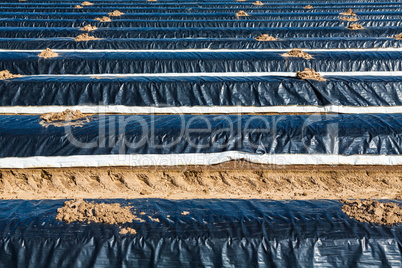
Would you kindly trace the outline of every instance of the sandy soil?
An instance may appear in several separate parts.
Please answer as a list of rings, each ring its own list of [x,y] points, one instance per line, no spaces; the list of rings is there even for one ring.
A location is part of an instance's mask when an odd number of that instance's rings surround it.
[[[0,71],[0,80],[10,79],[18,77],[21,77],[21,75],[16,75],[12,74],[7,70],[2,70],[4,71]]]
[[[82,31],[86,31],[88,32],[93,31],[99,29],[95,26],[93,26],[89,24],[79,29]]]
[[[136,218],[131,211],[131,207],[122,207],[117,203],[108,204],[102,203],[86,202],[81,199],[66,201],[63,207],[58,209],[56,219],[67,223],[76,222],[74,221],[83,222],[92,222],[110,224],[119,224],[131,222]]]
[[[313,9],[314,7],[310,5],[307,5],[303,8],[306,9]]]
[[[47,49],[43,51],[39,54],[38,55],[38,56],[46,59],[49,58],[58,57],[58,53],[53,52],[50,48],[45,48]]]
[[[120,234],[130,234],[135,235],[137,233],[135,229],[128,227],[124,228],[120,228]]]
[[[49,123],[49,122],[62,121],[67,121],[76,120],[85,117],[85,116],[81,111],[77,110],[70,110],[68,109],[62,112],[55,112],[47,113],[43,114],[40,118],[41,119]]]
[[[77,127],[81,127],[86,123],[90,122],[89,117],[93,115],[91,114],[84,114],[80,112],[82,111],[76,110],[70,110],[68,109],[62,112],[54,113],[53,112],[44,114],[40,117],[41,121],[39,122],[42,126],[47,127],[52,126],[59,127],[63,127],[68,125]]]
[[[354,17],[340,17],[340,21],[341,20],[352,22],[358,21],[358,18]]]
[[[352,24],[347,27],[348,29],[353,30],[360,30],[365,28],[361,25],[357,23],[356,24]]]
[[[117,10],[114,11],[107,14],[111,17],[118,17],[124,14],[124,13],[121,12]]]
[[[364,199],[368,198],[379,199],[402,199],[402,166],[392,167],[340,166],[336,167],[326,166],[267,166],[252,164],[245,162],[236,161],[214,166],[184,167],[157,167],[128,168],[123,167],[101,168],[66,168],[44,169],[6,169],[0,170],[0,199],[59,199],[90,198],[138,198],[203,199],[207,198],[268,199],[280,200],[287,199]]]
[[[313,57],[309,54],[305,52],[304,52],[300,49],[293,49],[288,52],[281,55],[284,57],[300,57],[306,59],[312,59]]]
[[[274,41],[278,39],[267,34],[262,34],[262,35],[255,38],[255,40],[260,41]]]
[[[354,12],[353,11],[350,7],[348,10],[347,8],[347,11],[342,13],[338,13],[341,15],[348,16],[356,16],[356,13]]]
[[[236,17],[245,16],[249,16],[246,12],[241,10],[242,11],[240,11],[236,13]]]
[[[77,42],[84,41],[96,40],[98,40],[101,38],[97,38],[93,36],[90,36],[86,33],[79,35],[73,39]]]
[[[104,16],[101,18],[97,18],[93,19],[101,22],[111,22],[111,19],[108,17]]]
[[[377,201],[371,200],[342,200],[343,204],[342,211],[349,216],[361,222],[367,222],[379,224],[384,225],[392,225],[402,223],[402,208],[395,203],[381,203]]]
[[[263,6],[264,5],[261,1],[257,1],[252,4],[258,6]]]
[[[92,6],[93,4],[93,3],[86,1],[85,1],[81,3],[81,6]]]
[[[87,202],[81,199],[77,199],[64,202],[64,206],[58,209],[56,219],[68,223],[75,222],[88,223],[93,222],[98,223],[119,225],[120,229],[120,234],[136,234],[136,230],[132,228],[128,227],[124,228],[120,226],[121,224],[133,222],[134,220],[143,222],[144,220],[139,218],[132,213],[132,207],[123,207],[117,203],[108,204],[102,203]]]
[[[298,71],[296,75],[297,78],[304,79],[314,80],[321,81],[327,81],[322,76],[313,69],[306,68],[302,71]]]
[[[399,34],[393,37],[397,40],[402,40],[402,33],[400,34]]]

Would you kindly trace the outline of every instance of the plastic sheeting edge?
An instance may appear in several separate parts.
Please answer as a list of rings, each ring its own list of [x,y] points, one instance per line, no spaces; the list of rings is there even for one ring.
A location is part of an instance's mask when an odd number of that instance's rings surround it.
[[[266,106],[262,107],[252,106],[197,106],[189,107],[185,106],[167,107],[155,107],[149,106],[147,107],[133,106],[113,105],[103,106],[83,106],[20,106],[0,107],[0,114],[40,114],[54,112],[61,112],[67,109],[72,110],[79,110],[83,113],[126,114],[212,114],[228,114],[251,113],[331,113],[354,114],[381,114],[402,113],[402,106],[362,106],[358,107],[350,106],[331,105],[325,106],[301,106],[297,105],[279,106]]]
[[[137,73],[133,74],[121,73],[99,74],[62,74],[64,75],[56,74],[25,75],[31,77],[98,77],[242,77],[265,76],[292,77],[296,77],[296,72],[205,72],[201,73],[195,72],[193,73]],[[356,72],[319,72],[323,76],[388,76],[402,76],[402,71],[360,71]]]
[[[113,155],[87,155],[44,157],[40,156],[30,157],[18,157],[0,158],[0,168],[50,168],[55,167],[59,168],[70,167],[91,167],[114,166],[170,166],[193,165],[213,165],[235,160],[243,160],[258,164],[281,165],[385,165],[402,165],[402,155],[353,155],[317,154],[254,154],[235,151],[215,153],[195,153],[173,154],[151,154]]]

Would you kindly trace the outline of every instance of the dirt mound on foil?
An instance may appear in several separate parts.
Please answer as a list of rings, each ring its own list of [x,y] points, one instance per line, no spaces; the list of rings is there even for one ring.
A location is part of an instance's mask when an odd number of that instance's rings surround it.
[[[306,59],[312,59],[313,57],[309,54],[305,52],[304,52],[300,49],[293,49],[288,52],[281,55],[284,57],[300,57]]]
[[[132,207],[123,207],[117,203],[105,204],[107,203],[101,203],[87,202],[82,199],[76,199],[74,200],[66,201],[63,207],[58,209],[56,219],[68,223],[76,222],[87,223],[99,223],[113,225],[119,225],[136,221],[144,222],[145,221],[134,215],[131,211]],[[135,229],[128,227],[123,227],[119,226],[120,230],[120,234],[135,234],[137,233]]]
[[[264,5],[261,1],[257,1],[252,4],[258,6],[263,6]]]
[[[117,10],[114,11],[107,14],[111,17],[118,17],[124,14],[124,13],[121,12]]]
[[[93,26],[89,24],[90,25],[83,26],[85,27],[80,28],[81,31],[86,31],[88,32],[93,31],[99,29],[95,26]]]
[[[21,75],[16,75],[12,74],[7,70],[2,70],[4,71],[0,71],[0,80],[10,79],[18,77],[21,77]]]
[[[342,207],[342,211],[350,217],[362,222],[374,223],[384,225],[392,225],[402,223],[402,207],[401,207],[395,203],[383,203],[373,200],[369,199],[365,200],[360,200],[344,200],[340,201],[345,205]]]
[[[393,37],[397,40],[402,40],[402,33],[400,34],[399,34]]]
[[[76,200],[71,200],[65,202],[63,207],[58,209],[56,219],[67,223],[76,222],[74,221],[83,222],[91,222],[109,224],[120,224],[132,222],[136,218],[131,211],[131,207],[121,207],[119,203],[108,204],[102,203],[86,202],[80,198]]]
[[[46,59],[49,58],[58,57],[58,53],[53,52],[50,48],[45,48],[47,49],[43,51],[39,54],[38,55],[38,56]]]
[[[260,41],[275,41],[278,39],[267,34],[263,34],[255,38],[255,40]]]
[[[73,8],[78,9],[82,9],[83,7],[79,5],[77,5]]]
[[[104,16],[101,18],[95,18],[94,20],[102,22],[111,22],[111,19],[108,17]]]
[[[245,2],[247,0],[235,0],[238,2]]]
[[[361,25],[357,23],[356,24],[352,24],[347,27],[348,29],[353,30],[360,30],[365,28]]]
[[[157,2],[157,0],[147,0],[147,2]]]
[[[74,39],[76,42],[85,41],[95,40],[99,40],[101,38],[97,38],[93,36],[89,36],[87,33],[83,33],[85,34],[82,34],[74,38]]]
[[[322,76],[313,69],[306,68],[302,71],[298,71],[296,75],[296,77],[304,80],[310,80],[323,81],[327,81]]]
[[[92,6],[93,4],[93,3],[86,1],[85,1],[81,3],[81,6]]]
[[[43,114],[40,118],[41,119],[49,123],[49,122],[62,121],[70,121],[80,119],[84,117],[86,117],[81,111],[77,110],[71,110],[67,109],[66,111],[55,113],[47,113]]]
[[[340,21],[341,20],[352,22],[358,21],[358,18],[354,17],[340,17]]]
[[[236,13],[236,17],[247,16],[249,16],[249,14],[245,13],[247,12],[240,10],[242,11],[240,11]]]
[[[310,5],[307,5],[303,8],[306,9],[313,9],[314,7]]]
[[[338,13],[341,15],[348,16],[357,16],[355,12],[352,12],[354,11],[350,8],[348,9],[347,10],[347,11],[342,13]]]
[[[40,118],[41,119],[40,124],[45,127],[52,126],[61,127],[69,125],[72,126],[76,127],[80,127],[89,122],[89,117],[93,115],[85,115],[80,112],[82,111],[76,110],[71,110],[67,109],[66,111],[55,113],[47,113],[43,114]]]
[[[132,228],[128,227],[124,228],[121,228],[120,230],[120,234],[124,234],[122,235],[129,234],[133,234],[133,235],[137,234],[136,230]]]

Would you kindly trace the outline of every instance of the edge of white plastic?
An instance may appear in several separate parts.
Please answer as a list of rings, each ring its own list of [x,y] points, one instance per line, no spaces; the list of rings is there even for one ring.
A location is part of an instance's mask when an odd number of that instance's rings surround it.
[[[203,153],[187,154],[150,154],[140,155],[136,154],[132,155],[89,155],[45,157],[40,156],[21,158],[17,157],[5,158],[0,158],[0,168],[52,168],[75,167],[91,167],[128,166],[132,167],[149,166],[171,166],[194,165],[212,165],[234,160],[244,160],[252,163],[272,165],[402,165],[402,155],[353,155],[349,156],[341,155],[315,154],[253,154],[234,151],[228,152],[201,154]]]
[[[296,105],[286,106],[264,106],[260,107],[252,106],[198,106],[190,107],[186,106],[174,107],[148,107],[132,106],[114,105],[104,106],[101,105],[97,106],[18,106],[0,107],[0,114],[40,114],[52,112],[61,112],[67,109],[72,110],[79,110],[83,113],[98,114],[232,114],[255,113],[321,113],[376,114],[402,113],[402,106],[341,106],[335,105],[319,107],[320,106],[300,106]]]
[[[120,49],[116,50],[110,49],[52,49],[52,51],[62,53],[78,52],[83,53],[92,53],[107,52],[124,53],[122,52],[139,53],[149,52],[156,53],[160,52],[162,53],[167,52],[171,53],[194,52],[214,52],[218,53],[225,52],[287,52],[292,49],[210,49],[206,48],[204,49],[182,49],[174,50],[160,49],[162,50],[154,49],[140,49],[136,50],[130,49]],[[332,49],[309,49],[299,48],[306,52],[372,52],[379,51],[377,52],[386,51],[402,51],[402,48],[390,47],[388,48],[365,48],[343,49],[336,48]],[[0,53],[5,52],[19,52],[36,53],[44,50],[26,50],[0,49]],[[392,37],[389,38],[392,39]]]

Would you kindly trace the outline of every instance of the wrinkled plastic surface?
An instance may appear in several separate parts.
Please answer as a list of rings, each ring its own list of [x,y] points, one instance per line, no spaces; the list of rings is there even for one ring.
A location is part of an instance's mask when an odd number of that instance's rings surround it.
[[[297,154],[382,155],[402,155],[402,114],[394,114],[352,115],[343,115],[94,115],[88,123],[80,127],[42,127],[38,115],[0,116],[0,149],[0,157],[59,156],[127,154],[171,154],[194,153],[213,153],[233,151],[261,154]]]
[[[67,223],[55,221],[56,209],[64,205],[62,200],[23,201],[19,200],[0,201],[0,266],[5,267],[168,267],[190,266],[242,267],[401,267],[402,263],[401,251],[402,225],[388,227],[366,223],[360,223],[344,214],[341,210],[342,204],[336,201],[277,201],[255,200],[192,200],[174,201],[158,199],[136,199],[132,200],[105,200],[125,205],[130,204],[138,212],[146,213],[138,216],[146,222],[135,221],[122,226],[135,228],[137,235],[121,235],[117,226],[92,223]],[[159,219],[159,223],[152,221],[148,216]],[[182,211],[189,211],[190,215],[182,215]],[[393,201],[401,205],[401,201]]]
[[[111,5],[111,3],[103,3],[85,7],[85,9],[71,9],[71,4],[65,3],[57,3],[57,5],[42,2],[42,6],[37,3],[25,3],[25,5],[13,5],[4,3],[0,5],[0,10],[11,12],[19,12],[23,11],[28,12],[69,12],[82,14],[104,12],[106,8],[112,7],[126,14],[135,13],[185,13],[189,14],[196,13],[209,13],[236,12],[241,9],[247,11],[261,13],[275,13],[286,10],[287,12],[298,13],[319,13],[323,12],[336,13],[340,13],[345,11],[345,7],[340,5],[315,5],[314,10],[304,10],[304,5],[276,5],[267,4],[262,6],[255,6],[250,3],[239,3],[233,2],[221,3],[207,2],[203,3],[191,2],[180,4],[169,2],[146,3],[122,2],[118,1]],[[380,4],[370,5],[348,4],[347,6],[354,9],[354,11],[359,13],[366,12],[379,12],[402,11],[402,6],[399,2],[388,5]]]
[[[290,77],[261,76],[253,77],[133,77],[93,77],[73,77],[69,76],[53,77],[49,76],[37,77],[24,77],[0,81],[0,106],[41,106],[56,105],[65,106],[88,105],[114,105],[164,107],[201,106],[253,106],[257,107],[289,105],[310,105],[323,106],[332,105],[355,106],[402,106],[402,95],[400,91],[402,84],[402,78],[395,76],[374,77],[370,76],[354,77],[326,76],[327,81],[322,82],[312,80],[308,81]],[[80,70],[81,66],[85,69],[85,65],[77,65],[75,69]]]
[[[48,47],[55,49],[194,49],[198,48],[221,49],[262,49],[266,48],[279,49],[300,48],[323,49],[328,49],[337,48],[341,49],[358,48],[386,48],[391,47],[398,48],[402,47],[402,40],[396,40],[392,37],[384,38],[371,37],[347,38],[290,38],[269,42],[260,42],[253,39],[255,38],[197,38],[155,39],[157,38],[143,39],[132,38],[124,39],[104,39],[91,41],[77,42],[73,40],[74,36],[66,38],[21,38],[17,39],[11,38],[0,38],[0,49],[21,49],[25,50],[44,49]]]
[[[123,18],[128,19],[137,19],[139,18],[148,20],[169,19],[182,19],[180,20],[188,19],[199,20],[204,18],[207,19],[236,19],[236,12],[225,12],[224,10],[216,12],[196,13],[179,12],[175,13],[166,13],[159,10],[158,12],[150,13],[126,13]],[[278,10],[274,12],[265,13],[264,11],[259,11],[257,9],[249,15],[254,19],[265,20],[279,19],[279,18],[288,20],[291,19],[295,20],[306,19],[316,19],[322,17],[330,18],[332,19],[339,18],[339,12],[308,12],[304,11],[298,12],[287,12]],[[50,12],[0,12],[0,17],[7,18],[38,19],[54,19],[56,14],[61,15],[67,19],[76,19],[82,17],[83,13],[74,12],[70,11],[74,8],[69,9],[71,10],[67,10],[61,14],[48,11]],[[398,19],[402,15],[402,11],[397,10],[395,11],[373,11],[359,12],[359,16],[363,19]],[[85,12],[86,17],[94,19],[100,16],[104,16],[108,12],[102,11],[104,12]],[[247,17],[242,17],[238,19],[247,19]]]
[[[136,222],[123,225],[137,229],[137,235],[121,235],[117,226],[82,223],[66,224],[55,220],[56,210],[63,205],[63,201],[0,201],[0,267],[176,267],[180,266],[251,267],[271,266],[284,267],[378,267],[382,266],[401,267],[401,225],[389,227],[356,222],[342,213],[340,203],[332,201],[188,200],[184,201],[150,200],[117,200],[144,212],[144,223]],[[348,1],[325,1],[335,8],[320,8],[324,3],[309,2],[317,7],[312,11],[301,10],[305,3],[298,1],[277,1],[261,8],[251,8],[251,3],[232,3],[229,7],[223,8],[228,2],[206,0],[183,9],[184,1],[148,3],[144,1],[119,1],[119,5],[105,1],[91,0],[96,4],[83,10],[74,10],[72,0],[17,2],[13,0],[4,0],[0,5],[0,49],[89,48],[105,49],[278,48],[352,48],[401,47],[402,42],[391,38],[401,31],[401,5],[395,1],[390,9],[387,3],[367,3],[363,0],[353,6],[366,30],[351,31],[344,28],[349,24],[339,20],[339,13]],[[402,115],[393,115],[257,116],[194,116],[95,116],[81,127],[72,127],[69,135],[63,127],[44,127],[39,124],[39,116],[0,116],[0,157],[99,155],[119,154],[121,147],[126,154],[204,153],[236,150],[261,154],[287,153],[366,154],[401,154]],[[400,77],[358,78],[331,77],[327,82],[303,81],[288,77],[220,78],[146,78],[24,77],[0,82],[0,105],[94,105],[103,104],[140,106],[245,105],[265,106],[298,104],[315,105],[335,104],[357,106],[385,105],[401,105]],[[145,54],[129,55],[118,58],[123,65],[104,54],[92,54],[93,58],[84,58],[73,53],[63,59],[38,59],[36,54],[2,54],[1,67],[22,74],[67,74],[213,71],[226,70],[238,72],[253,71],[296,71],[302,67],[313,67],[321,71],[400,71],[400,54],[371,53],[358,58],[353,54],[330,54],[318,61],[293,60],[287,61],[274,54],[259,54],[270,58],[271,62],[250,54],[242,56],[184,53],[182,58]],[[75,42],[72,38],[81,33],[78,28],[89,23],[103,28],[90,34],[104,39],[90,42]],[[128,13],[108,24],[95,22],[93,18],[105,15],[116,8]],[[184,123],[195,129],[208,127],[207,121],[211,123],[211,132],[194,131],[186,141],[179,136]],[[275,42],[258,42],[252,38],[265,32],[283,39]],[[70,134],[82,142],[103,144],[90,148],[75,147],[68,139]],[[143,135],[143,125],[155,124],[154,135]],[[139,142],[143,136],[146,144],[136,147],[121,146],[122,142]],[[236,20],[234,14],[242,8],[253,15]],[[226,129],[231,127],[241,130],[232,137]],[[104,127],[108,130],[104,137],[98,133]],[[61,29],[47,29],[39,27],[61,27]],[[159,219],[159,223],[152,220],[148,216]],[[178,144],[168,147],[176,139]],[[155,67],[156,62],[166,64]],[[107,27],[122,27],[112,30]],[[198,146],[189,146],[189,141]],[[287,13],[280,13],[286,7]]]
[[[8,70],[12,73],[17,73],[21,75],[52,74],[105,74],[109,73],[120,74],[149,73],[159,73],[162,77],[164,73],[222,72],[295,72],[309,68],[313,68],[319,72],[331,72],[372,71],[390,72],[402,70],[402,52],[396,51],[378,52],[374,51],[364,52],[308,52],[313,58],[308,60],[301,58],[281,56],[286,52],[243,52],[205,52],[101,52],[91,53],[79,52],[59,53],[59,57],[45,59],[37,57],[39,53],[25,52],[6,52],[0,53],[0,70]]]
[[[80,28],[88,24],[90,24],[99,28],[111,28],[122,27],[131,28],[154,27],[159,28],[208,27],[260,27],[264,28],[271,27],[279,28],[284,27],[341,27],[339,28],[347,27],[350,23],[346,21],[342,21],[338,19],[330,19],[298,20],[256,20],[252,19],[244,20],[239,20],[235,19],[231,20],[147,20],[125,19],[113,20],[106,25],[101,22],[85,19],[32,19],[28,20],[22,19],[18,19],[0,18],[0,27],[7,27],[67,27]],[[398,19],[371,19],[369,20],[359,20],[359,23],[367,27],[402,27],[402,21]]]
[[[386,4],[388,3],[394,4],[399,3],[393,0],[355,0],[351,5],[369,5]],[[312,0],[309,2],[313,3],[330,4],[341,5],[346,3],[350,3],[350,0]],[[188,3],[188,0],[161,0],[157,2],[157,4],[164,3],[170,3],[177,4]],[[229,3],[233,4],[233,1],[211,0],[200,0],[199,3],[208,3],[206,4],[215,3]],[[288,4],[304,6],[306,4],[300,2],[300,0],[287,0],[285,5],[290,5]],[[144,2],[140,0],[120,0],[119,3],[135,3],[144,4]],[[50,0],[46,3],[71,3],[71,0]],[[109,3],[110,5],[110,1],[106,0],[95,0],[91,2],[97,4]],[[284,2],[279,0],[271,0],[273,5],[284,5]],[[27,3],[43,3],[43,0],[33,0]],[[13,3],[15,4],[14,0],[4,0],[3,3]],[[235,3],[238,4],[245,4],[243,3]]]
[[[261,6],[255,6],[250,2],[220,1],[199,1],[195,2],[177,1],[159,1],[149,3],[145,1],[119,1],[115,4],[108,1],[93,1],[94,5],[79,9],[73,8],[77,4],[70,1],[36,1],[18,2],[8,0],[0,2],[0,49],[22,49],[26,50],[51,48],[56,49],[188,49],[197,48],[230,49],[297,48],[314,48],[318,49],[343,48],[360,48],[401,47],[402,41],[394,40],[393,36],[402,32],[400,17],[402,16],[402,3],[394,1],[369,1],[360,1],[309,1],[315,8],[307,11],[303,8],[306,4],[299,1],[277,1]],[[346,6],[354,9],[358,16],[359,21],[366,29],[353,31],[345,28],[352,23],[340,20],[340,13],[346,11]],[[72,39],[83,32],[78,29],[87,24],[95,25],[99,29],[89,34],[103,39],[89,42],[76,42]],[[126,14],[119,17],[112,17],[112,22],[102,23],[93,19],[104,16],[113,10],[119,10]],[[273,42],[259,42],[253,39],[260,34],[270,34],[282,40]],[[248,12],[250,16],[237,18],[235,14],[240,10]]]
[[[361,30],[351,30],[344,27],[322,27],[318,28],[314,27],[296,28],[293,27],[281,28],[210,28],[206,27],[198,28],[182,27],[184,28],[122,28],[98,29],[89,35],[101,38],[111,38],[118,39],[122,38],[155,39],[193,38],[254,38],[263,34],[269,33],[279,39],[296,38],[367,38],[371,37],[382,38],[390,38],[402,32],[402,27],[372,27]],[[68,28],[43,28],[37,27],[33,28],[9,27],[3,27],[0,32],[0,38],[52,38],[75,37],[83,33],[80,29]]]

